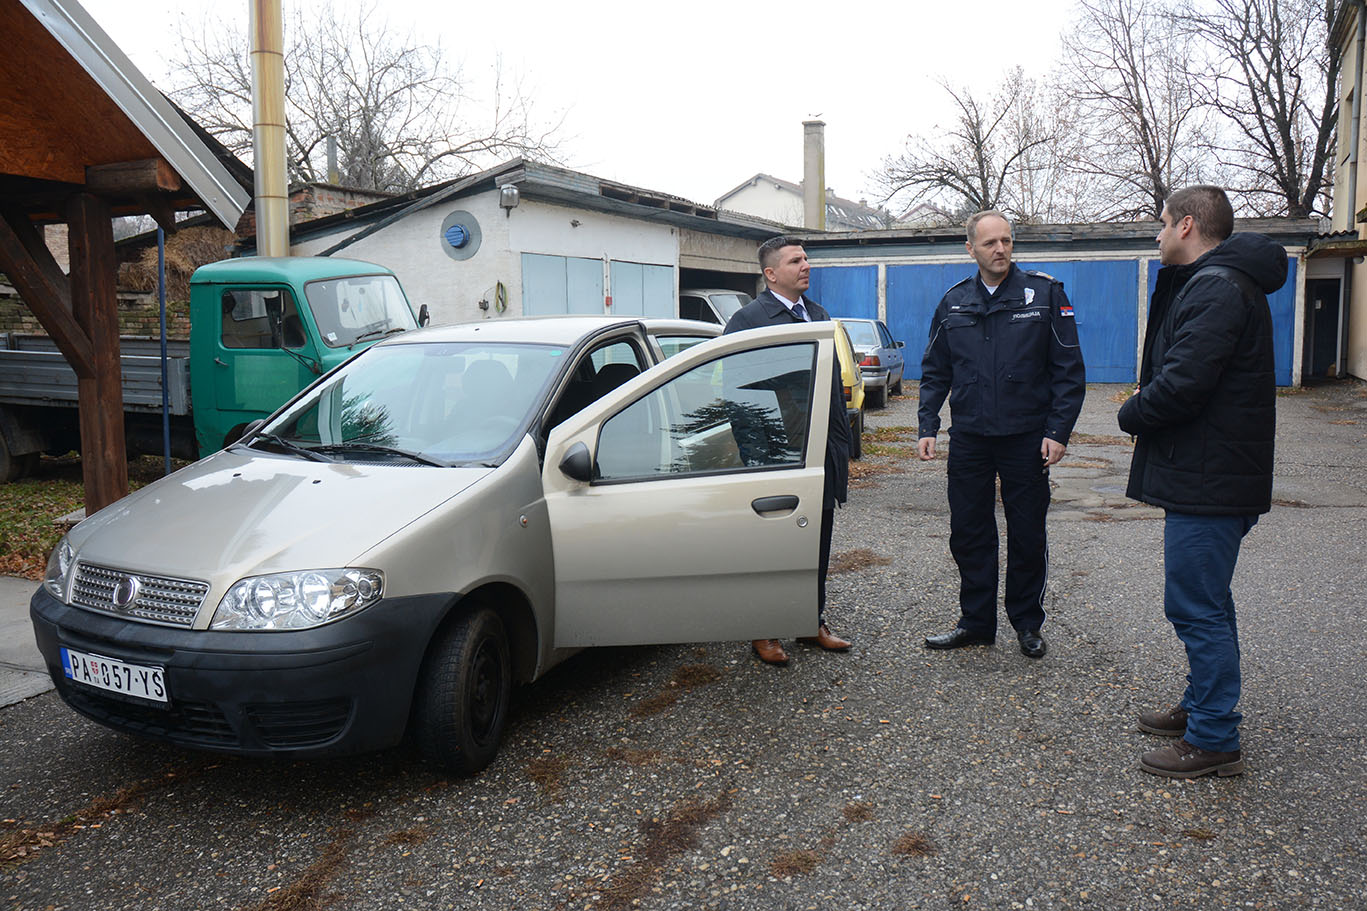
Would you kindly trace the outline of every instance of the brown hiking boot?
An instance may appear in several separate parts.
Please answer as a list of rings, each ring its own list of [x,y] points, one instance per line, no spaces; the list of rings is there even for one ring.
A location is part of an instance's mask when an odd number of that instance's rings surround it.
[[[1177,704],[1169,708],[1144,712],[1138,715],[1138,728],[1144,732],[1161,736],[1182,736],[1186,731],[1188,713]]]
[[[1165,777],[1187,779],[1199,777],[1214,772],[1221,778],[1242,774],[1244,767],[1241,751],[1224,752],[1207,750],[1188,743],[1183,738],[1160,749],[1143,753],[1140,758],[1140,768],[1149,773]]]

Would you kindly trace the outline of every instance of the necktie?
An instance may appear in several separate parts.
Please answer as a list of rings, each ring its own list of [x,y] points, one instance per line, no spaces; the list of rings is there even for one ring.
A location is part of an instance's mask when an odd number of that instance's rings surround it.
[[[808,321],[807,314],[802,302],[799,301],[794,304],[793,311],[794,315],[801,321]]]

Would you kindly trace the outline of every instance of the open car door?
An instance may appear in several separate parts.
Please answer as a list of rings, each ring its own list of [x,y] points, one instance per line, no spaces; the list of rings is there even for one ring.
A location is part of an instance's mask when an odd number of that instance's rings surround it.
[[[548,439],[542,479],[553,539],[556,595],[554,643],[558,647],[642,644],[816,635],[817,569],[833,354],[833,323],[819,322],[734,333],[690,348],[630,381],[556,427]]]

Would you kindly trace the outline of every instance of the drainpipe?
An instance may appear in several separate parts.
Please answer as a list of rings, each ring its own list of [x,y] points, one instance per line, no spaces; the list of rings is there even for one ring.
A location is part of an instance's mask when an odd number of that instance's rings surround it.
[[[258,256],[289,256],[288,198],[286,161],[282,6],[281,0],[252,0],[250,21],[253,115],[254,199]]]
[[[825,230],[826,210],[824,164],[824,122],[817,120],[803,121],[804,135],[804,170],[803,187],[804,217],[803,226],[808,229]]]

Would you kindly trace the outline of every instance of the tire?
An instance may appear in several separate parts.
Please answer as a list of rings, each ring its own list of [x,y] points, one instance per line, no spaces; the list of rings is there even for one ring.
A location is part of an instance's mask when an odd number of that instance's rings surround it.
[[[472,775],[484,769],[496,756],[508,716],[512,688],[510,651],[506,630],[497,613],[484,606],[458,618],[439,634],[439,638],[430,651],[420,678],[413,719],[415,738],[421,752],[430,760],[456,775]]]
[[[903,376],[899,375],[898,381],[891,387],[891,394],[895,396],[899,396],[903,395]]]
[[[862,435],[864,427],[864,416],[861,409],[856,419],[851,423],[851,451],[850,458],[853,460],[858,460],[862,458]]]
[[[873,402],[873,407],[880,409],[886,408],[887,402],[887,385],[879,388],[872,394]]]

